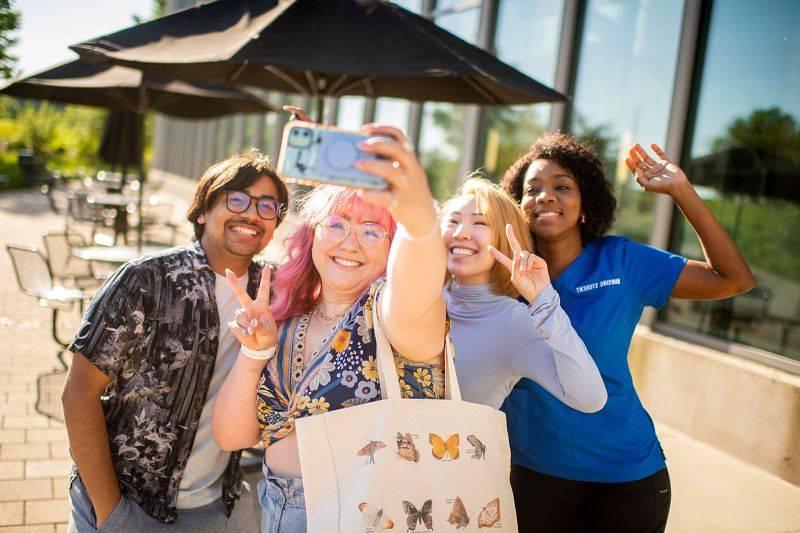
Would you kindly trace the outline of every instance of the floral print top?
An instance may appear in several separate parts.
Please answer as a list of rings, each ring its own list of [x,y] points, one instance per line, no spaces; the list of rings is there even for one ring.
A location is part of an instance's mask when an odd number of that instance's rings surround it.
[[[381,398],[377,359],[377,346],[373,334],[372,306],[383,280],[378,280],[345,314],[311,359],[307,368],[303,370],[303,355],[305,334],[310,315],[292,318],[281,324],[276,355],[264,369],[257,390],[257,405],[259,424],[262,431],[262,441],[265,448],[294,431],[294,421],[298,418],[375,401]],[[394,356],[402,397],[439,399],[444,397],[444,375],[442,366],[410,362],[395,352]]]

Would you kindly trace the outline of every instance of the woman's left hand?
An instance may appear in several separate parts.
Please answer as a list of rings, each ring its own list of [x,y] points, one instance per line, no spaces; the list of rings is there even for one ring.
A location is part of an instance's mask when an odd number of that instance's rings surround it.
[[[513,260],[492,246],[488,246],[489,251],[499,263],[509,270],[511,274],[511,281],[522,297],[526,299],[529,303],[533,303],[540,292],[550,284],[549,270],[545,261],[533,253],[523,249],[516,238],[511,225],[507,224],[505,229],[508,240],[513,252]]]
[[[389,126],[372,124],[364,126],[362,132],[373,137],[359,144],[359,148],[365,152],[380,156],[381,159],[361,159],[354,165],[361,171],[384,178],[389,184],[388,189],[380,191],[362,190],[361,194],[367,201],[388,208],[395,220],[404,226],[411,235],[418,237],[429,233],[437,224],[434,202],[429,186],[427,177],[414,152],[413,146],[400,129]]]
[[[276,346],[278,340],[276,323],[269,308],[269,301],[271,277],[271,270],[269,266],[264,266],[256,298],[252,299],[238,282],[236,275],[230,269],[226,269],[226,277],[241,307],[234,315],[234,320],[230,322],[228,326],[242,345],[252,350],[264,350]]]
[[[655,161],[639,143],[629,149],[629,156],[625,161],[628,168],[634,175],[638,184],[646,191],[656,193],[672,195],[678,190],[687,186],[691,187],[689,180],[681,168],[667,159],[666,155],[658,144],[652,142],[651,147],[660,161]]]

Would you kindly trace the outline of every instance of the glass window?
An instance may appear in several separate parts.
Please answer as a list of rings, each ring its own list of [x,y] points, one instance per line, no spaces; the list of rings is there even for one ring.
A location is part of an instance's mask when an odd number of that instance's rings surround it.
[[[749,345],[800,360],[800,167],[800,3],[790,0],[770,2],[768,10],[762,4],[727,0],[713,3],[692,135],[687,141],[685,169],[706,202],[734,239],[756,277],[757,287],[746,294],[718,302],[671,301],[661,316],[670,322],[724,339]],[[679,213],[673,236],[673,250],[690,258],[702,259],[703,255],[694,233]]]
[[[441,201],[450,197],[459,184],[459,168],[464,140],[464,124],[466,117],[465,106],[446,103],[429,103],[424,105],[423,110],[419,144],[419,152],[420,160],[428,175],[434,196]],[[481,9],[470,4],[464,10],[459,10],[460,4],[453,7],[449,4],[458,4],[453,1],[439,1],[436,8],[447,9],[446,13],[436,19],[438,25],[467,41],[474,43],[477,37]]]
[[[624,162],[626,152],[631,144],[638,141],[647,146],[654,141],[664,147],[675,71],[682,13],[682,0],[589,0],[579,54],[573,106],[568,130],[594,145],[606,163],[608,176],[614,182],[618,203],[617,221],[612,231],[648,243],[653,222],[654,195],[642,192],[628,172]]]
[[[405,132],[408,127],[408,116],[410,105],[408,101],[392,98],[379,98],[376,103],[375,122],[392,125],[399,128]]]
[[[360,130],[364,122],[365,98],[358,96],[344,96],[339,99],[337,125],[341,128],[347,130],[356,131]]]
[[[563,10],[563,0],[501,0],[498,7],[494,46],[497,57],[543,84],[552,86],[554,82]],[[484,117],[486,127],[482,129],[482,167],[487,176],[497,182],[521,154],[525,152],[534,139],[547,129],[551,107],[548,103],[528,106],[490,106],[485,108]]]

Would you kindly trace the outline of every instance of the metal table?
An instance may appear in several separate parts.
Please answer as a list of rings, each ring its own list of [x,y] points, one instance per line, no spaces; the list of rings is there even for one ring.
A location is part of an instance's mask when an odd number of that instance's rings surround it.
[[[130,206],[136,206],[138,200],[137,197],[118,193],[105,192],[107,193],[91,193],[87,198],[88,203],[101,206],[105,208],[114,209],[115,213],[114,218],[114,239],[115,245],[119,235],[122,235],[124,241],[127,245],[127,234],[129,229],[128,218],[128,210]]]
[[[100,246],[78,247],[72,249],[72,254],[79,258],[90,261],[107,263],[116,265],[120,265],[142,256],[157,253],[170,248],[170,246],[164,245],[145,245],[140,249],[135,246]]]

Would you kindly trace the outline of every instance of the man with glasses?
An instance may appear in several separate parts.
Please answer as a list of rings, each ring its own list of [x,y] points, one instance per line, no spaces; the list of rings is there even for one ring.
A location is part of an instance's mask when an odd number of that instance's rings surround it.
[[[232,320],[239,305],[225,276],[227,268],[234,272],[251,297],[255,297],[263,266],[252,259],[268,245],[289,201],[286,187],[262,155],[254,153],[235,156],[211,166],[199,181],[188,214],[197,241],[190,246],[176,248],[124,264],[104,285],[92,303],[70,348],[75,354],[61,398],[75,467],[70,480],[71,513],[68,531],[258,531],[261,513],[254,487],[243,486],[239,452],[223,452],[211,436],[211,418],[215,397],[237,356],[240,345],[225,323]]]

